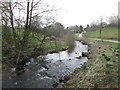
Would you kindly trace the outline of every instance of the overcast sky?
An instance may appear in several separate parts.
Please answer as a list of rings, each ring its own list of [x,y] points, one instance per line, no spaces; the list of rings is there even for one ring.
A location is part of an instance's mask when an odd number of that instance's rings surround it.
[[[42,0],[42,2],[49,4],[51,6],[53,6],[58,9],[59,7],[59,10],[57,12],[57,21],[61,22],[65,27],[72,25],[80,25],[87,26],[85,25],[89,24],[94,21],[99,20],[100,22],[101,17],[103,17],[103,21],[105,21],[106,22],[109,16],[116,15],[118,15],[118,3],[120,0]],[[19,1],[23,1],[25,0],[21,0]],[[5,0],[8,1],[10,0]],[[39,0],[34,0],[37,1]]]
[[[86,26],[86,24],[90,24],[91,22],[96,20],[100,20],[101,17],[103,17],[103,21],[106,21],[107,18],[112,15],[117,15],[118,11],[118,4],[119,0],[42,0],[45,2],[51,5],[56,5],[57,8],[61,8],[58,12],[57,18],[59,22],[60,22],[67,27],[67,26],[74,25],[81,25]]]

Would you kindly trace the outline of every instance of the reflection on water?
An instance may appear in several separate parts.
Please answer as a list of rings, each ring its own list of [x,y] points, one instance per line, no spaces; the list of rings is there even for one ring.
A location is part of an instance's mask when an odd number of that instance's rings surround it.
[[[18,88],[53,88],[53,83],[57,83],[57,87],[60,87],[62,85],[59,81],[60,78],[73,72],[75,68],[80,67],[88,60],[87,57],[76,58],[79,57],[80,57],[82,52],[87,52],[88,48],[88,46],[86,45],[82,45],[82,43],[78,41],[75,41],[75,46],[76,44],[74,51],[72,53],[68,53],[68,51],[62,51],[58,53],[56,53],[45,55],[41,55],[35,59],[32,58],[29,63],[28,61],[26,64],[27,65],[24,70],[18,72],[14,70],[15,71],[8,71],[3,73],[3,88],[11,88],[9,87]]]

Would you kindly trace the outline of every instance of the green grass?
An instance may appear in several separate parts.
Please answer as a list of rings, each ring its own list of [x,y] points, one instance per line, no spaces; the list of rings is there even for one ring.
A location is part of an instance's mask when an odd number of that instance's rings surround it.
[[[56,45],[55,44],[55,40],[50,41],[49,37],[47,37],[45,41],[43,46],[44,50],[48,51],[46,50],[50,51],[55,50],[53,51],[57,50],[61,50],[65,48],[68,48],[68,46],[66,42],[64,42],[66,41],[61,39],[57,40],[56,41]],[[40,45],[42,40],[44,36],[45,35],[39,34],[41,33],[31,32],[29,36],[29,41],[28,46],[30,50],[31,50],[36,47],[40,47],[38,46]],[[11,32],[12,32],[11,28],[8,28],[5,30],[3,30],[3,41],[7,42],[10,44],[3,44],[3,47],[12,46],[14,46],[14,44],[9,42],[11,42],[14,40],[12,40],[12,36]],[[17,32],[16,32],[19,36],[21,40],[23,37],[23,31],[24,33],[23,29],[16,29]],[[4,29],[4,27],[2,28]],[[55,46],[57,45],[57,47]]]
[[[90,44],[90,48],[91,54],[88,56],[92,59],[86,62],[88,63],[86,63],[81,67],[83,68],[77,68],[74,72],[74,73],[70,75],[70,79],[67,81],[63,87],[68,88],[89,88],[87,87],[96,88],[117,88],[118,86],[118,55],[116,54],[119,54],[120,47],[117,46],[120,45],[116,43],[106,42],[99,41],[86,39],[81,39],[84,40],[89,44]],[[100,47],[102,48],[99,48]]]
[[[118,38],[118,29],[116,28],[104,28],[103,30],[102,28],[101,37],[104,39],[110,39],[117,40]],[[94,38],[99,38],[100,36],[100,31],[99,30],[95,31],[88,32],[84,35],[87,37]]]
[[[56,41],[52,40],[53,41],[48,41],[44,43],[44,50],[48,52],[52,52],[53,51],[57,52],[63,49],[67,49],[68,47],[67,43],[63,40]]]
[[[20,53],[20,48],[18,47],[22,47],[19,45],[21,44],[17,45],[19,46],[17,47],[15,47],[14,40],[12,35],[12,31],[11,28],[8,27],[6,28],[3,27],[2,38],[3,36],[2,42],[3,40],[2,47],[4,48],[3,51],[2,56],[3,54],[3,61],[4,61],[8,63],[12,63],[16,62],[18,55],[19,51]],[[49,36],[47,36],[42,46],[42,49],[39,49],[41,50],[37,52],[40,54],[46,54],[50,52],[57,52],[68,48],[67,42],[63,39],[57,38],[56,41],[53,39],[51,41]],[[26,48],[24,52],[22,50],[22,54],[26,57],[29,58],[27,57],[33,56],[31,55],[35,48],[36,48],[40,47],[41,43],[42,39],[43,40],[44,37],[45,36],[39,33],[34,32],[30,32],[30,33],[28,41],[28,48]],[[16,32],[17,34],[20,38],[21,41],[23,37],[23,31],[24,33],[23,29],[15,29],[18,31]],[[17,41],[16,39],[17,43],[19,43],[19,41],[19,40]],[[14,58],[12,57],[13,55],[14,57]],[[21,58],[23,57],[22,55]]]

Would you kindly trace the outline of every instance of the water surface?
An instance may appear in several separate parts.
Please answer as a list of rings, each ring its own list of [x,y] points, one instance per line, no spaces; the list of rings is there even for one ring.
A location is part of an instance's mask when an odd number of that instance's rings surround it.
[[[83,45],[81,42],[77,41],[75,41],[75,47],[72,53],[68,53],[68,51],[62,51],[58,53],[54,53],[45,55],[41,55],[39,56],[35,59],[31,58],[30,62],[27,62],[26,65],[25,69],[24,69],[20,71],[16,71],[15,68],[12,68],[11,71],[9,71],[3,72],[3,88],[47,88],[60,87],[63,83],[59,82],[59,79],[64,76],[73,73],[74,69],[80,67],[88,60],[87,57],[80,57],[82,56],[82,52],[87,52],[88,48],[88,46],[87,45]]]

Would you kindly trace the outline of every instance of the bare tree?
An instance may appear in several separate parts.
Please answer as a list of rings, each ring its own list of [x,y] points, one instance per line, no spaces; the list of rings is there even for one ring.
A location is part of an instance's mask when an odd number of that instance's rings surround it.
[[[100,29],[100,39],[101,37],[102,30],[103,24],[103,18],[101,18]]]
[[[2,13],[3,11],[2,17],[5,27],[10,27],[10,31],[11,30],[13,31],[11,32],[13,37],[14,45],[15,45],[13,50],[16,52],[15,58],[16,56],[17,58],[17,63],[19,63],[21,57],[25,58],[27,57],[26,53],[26,49],[27,50],[29,46],[28,47],[29,41],[29,35],[30,35],[33,28],[32,27],[33,22],[34,24],[34,19],[35,17],[39,17],[40,22],[37,24],[41,24],[41,27],[45,27],[45,25],[43,21],[42,20],[45,15],[46,15],[47,19],[48,18],[47,13],[49,13],[56,10],[53,9],[45,8],[45,4],[44,7],[41,2],[41,0],[39,0],[36,2],[33,0],[32,1],[28,0],[27,1],[26,5],[20,2],[4,2],[0,3],[2,4]],[[47,36],[45,35],[44,35],[43,39],[40,41],[41,43],[39,47],[40,48],[41,48],[43,43],[45,40]],[[20,26],[24,28],[22,30],[23,32],[21,36],[19,32],[18,34],[18,29],[16,29],[21,27]],[[43,29],[44,31],[44,33],[46,33],[47,29]],[[51,22],[49,19],[50,22],[47,22],[47,24],[51,24],[49,23]],[[38,7],[40,11],[38,13]],[[26,17],[26,19],[23,18]],[[18,10],[18,15],[17,13]],[[19,13],[21,12],[22,14]],[[22,8],[22,12],[21,10]]]
[[[118,23],[118,16],[111,16],[108,18],[109,26],[112,27],[117,27]]]

